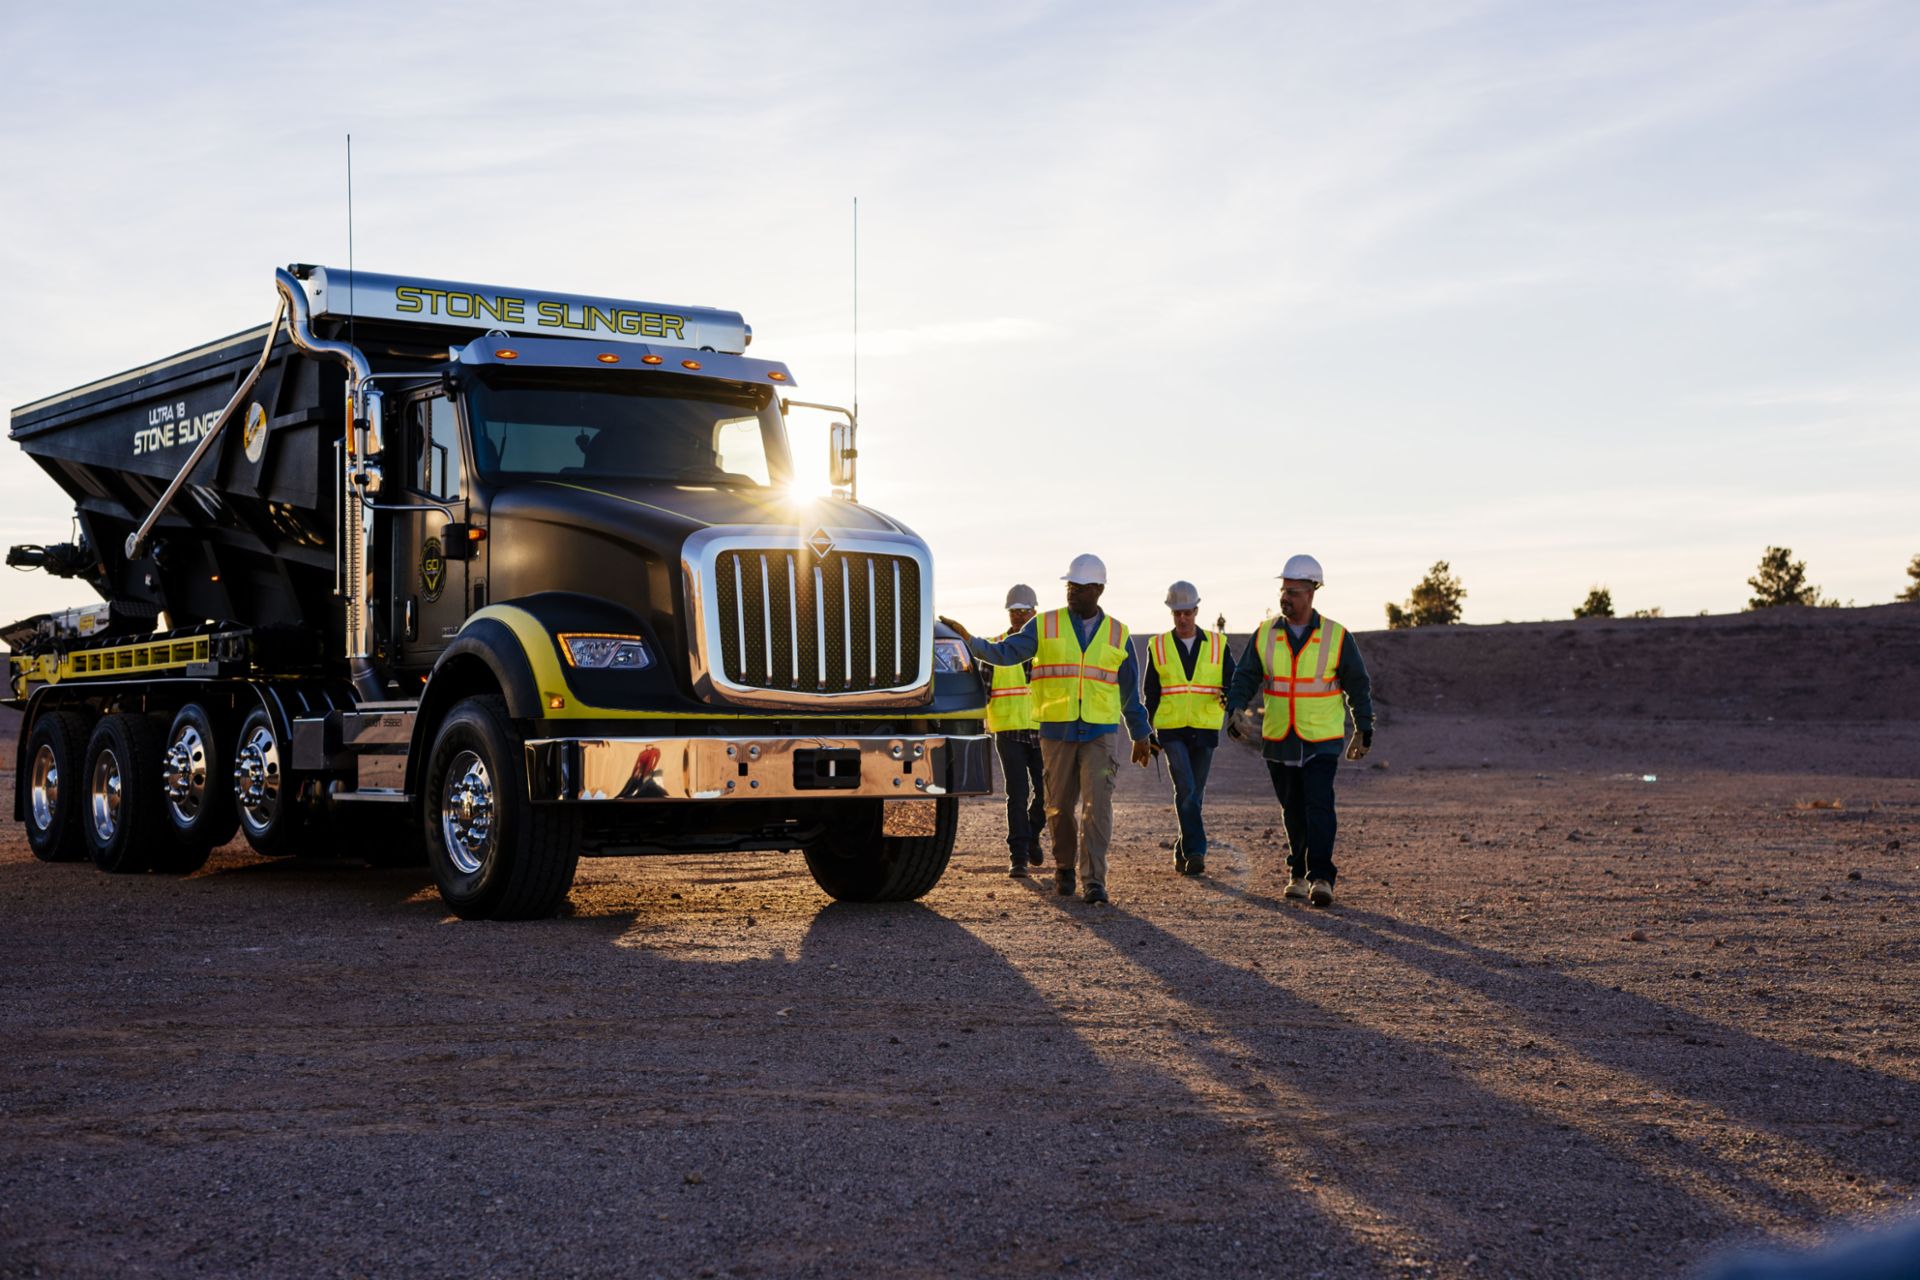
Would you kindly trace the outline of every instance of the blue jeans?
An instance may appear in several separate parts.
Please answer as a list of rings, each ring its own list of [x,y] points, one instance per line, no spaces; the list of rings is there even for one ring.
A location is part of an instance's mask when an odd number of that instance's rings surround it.
[[[1288,766],[1269,759],[1267,763],[1277,797],[1281,803],[1289,847],[1288,870],[1290,876],[1334,883],[1338,872],[1332,856],[1337,830],[1334,782],[1340,758],[1338,754],[1315,754],[1307,757],[1301,766]]]
[[[1041,749],[1036,745],[1021,742],[1010,733],[996,733],[995,746],[1001,762],[1006,792],[1007,842],[1011,858],[1040,865],[1039,836],[1045,825],[1044,781]]]
[[[1215,746],[1168,736],[1162,739],[1163,753],[1173,785],[1174,804],[1180,827],[1180,837],[1176,849],[1176,861],[1203,859],[1207,851],[1207,841],[1202,812],[1205,790]]]

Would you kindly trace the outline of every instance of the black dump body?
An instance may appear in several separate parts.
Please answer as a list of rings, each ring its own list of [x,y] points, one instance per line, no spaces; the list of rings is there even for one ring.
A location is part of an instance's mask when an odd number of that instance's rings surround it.
[[[72,498],[85,543],[76,550],[50,546],[44,567],[85,581],[113,605],[116,633],[149,632],[162,609],[175,625],[222,619],[261,629],[296,628],[325,638],[327,652],[340,652],[342,617],[334,592],[340,473],[337,457],[345,414],[345,371],[337,362],[305,356],[281,330],[262,375],[152,532],[150,553],[133,563],[124,556],[126,537],[138,527],[258,359],[267,331],[263,326],[14,410],[10,435]],[[403,345],[362,324],[355,338],[380,369],[428,371],[446,359],[446,335],[408,331]]]

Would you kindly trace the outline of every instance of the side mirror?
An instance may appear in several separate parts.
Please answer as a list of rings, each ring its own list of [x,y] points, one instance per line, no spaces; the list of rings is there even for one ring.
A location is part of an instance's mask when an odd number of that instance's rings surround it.
[[[447,560],[473,560],[477,554],[478,544],[486,539],[486,528],[467,522],[448,522],[442,529],[443,554]]]
[[[835,422],[830,429],[829,481],[833,487],[852,489],[855,481],[857,450],[854,444],[853,426],[849,421]]]

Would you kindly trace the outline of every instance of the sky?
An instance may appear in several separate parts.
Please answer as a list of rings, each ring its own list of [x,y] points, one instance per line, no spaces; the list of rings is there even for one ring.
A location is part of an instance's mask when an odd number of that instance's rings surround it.
[[[1920,544],[1920,5],[1909,3],[1354,3],[592,4],[68,5],[0,3],[11,55],[0,83],[0,402],[12,407],[269,319],[273,266],[347,259],[345,135],[353,134],[354,263],[366,270],[738,309],[754,327],[753,354],[789,362],[802,397],[844,403],[855,395],[853,201],[859,199],[858,314],[861,498],[913,526],[934,548],[937,607],[978,629],[996,624],[1006,586],[1023,580],[1051,604],[1075,553],[1106,559],[1109,611],[1142,632],[1164,627],[1166,585],[1185,578],[1238,630],[1272,609],[1280,564],[1302,550],[1324,564],[1323,611],[1367,630],[1439,559],[1464,580],[1467,623],[1564,617],[1598,584],[1622,611],[1733,612],[1766,546],[1789,545],[1827,597],[1863,605],[1891,600]],[[0,446],[0,544],[64,539],[70,507],[10,442]],[[0,576],[6,618],[84,600],[74,583]],[[824,437],[800,437],[801,462],[824,472]]]

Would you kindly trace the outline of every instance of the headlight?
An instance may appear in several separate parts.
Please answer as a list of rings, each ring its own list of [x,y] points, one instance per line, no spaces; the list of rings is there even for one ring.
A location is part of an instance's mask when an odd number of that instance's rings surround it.
[[[934,644],[935,670],[940,673],[968,672],[972,669],[970,654],[964,642],[954,637],[937,637]]]
[[[597,634],[563,634],[558,637],[571,666],[583,669],[640,670],[651,665],[651,656],[644,639],[637,636]]]

